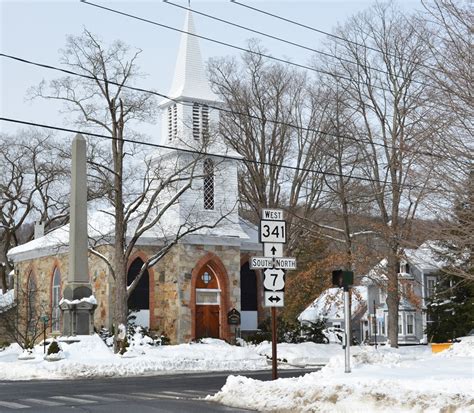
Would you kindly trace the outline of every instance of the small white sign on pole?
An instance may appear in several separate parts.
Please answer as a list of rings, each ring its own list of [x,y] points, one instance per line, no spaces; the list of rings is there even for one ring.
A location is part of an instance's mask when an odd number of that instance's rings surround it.
[[[264,254],[262,254],[266,257],[283,257],[283,244],[279,243],[264,243]]]
[[[286,221],[260,220],[260,242],[265,243],[286,243]]]
[[[262,213],[261,218],[265,220],[271,220],[282,221],[283,219],[283,210],[273,209],[262,209]]]
[[[284,292],[280,291],[265,291],[264,294],[264,306],[267,307],[284,307]]]

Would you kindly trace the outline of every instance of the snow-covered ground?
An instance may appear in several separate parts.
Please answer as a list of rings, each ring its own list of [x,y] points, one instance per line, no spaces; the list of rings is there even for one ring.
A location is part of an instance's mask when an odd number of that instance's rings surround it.
[[[264,382],[239,376],[230,376],[221,391],[208,399],[230,406],[253,409],[258,411],[295,412],[424,412],[450,413],[455,412],[474,412],[474,339],[454,344],[451,348],[440,353],[432,354],[429,346],[404,347],[397,349],[386,347],[352,347],[352,373],[344,373],[344,357],[342,353],[331,358],[329,362],[322,370],[299,378],[281,379],[271,382]]]
[[[351,373],[344,373],[344,354],[340,344],[278,344],[278,357],[281,367],[326,364],[321,371],[292,379],[281,379],[271,382],[264,382],[240,376],[229,376],[225,385],[211,400],[234,407],[247,408],[259,411],[298,412],[435,412],[440,413],[463,412],[474,412],[474,338],[470,338],[439,354],[433,354],[429,346],[403,347],[395,350],[385,346],[377,348],[366,346],[351,347]],[[271,356],[271,344],[267,342],[257,345],[232,346],[220,340],[206,339],[201,343],[166,346],[150,346],[148,338],[134,337],[129,351],[122,356],[114,354],[98,336],[80,336],[80,342],[72,344],[61,342],[62,358],[58,361],[44,361],[42,346],[35,347],[32,360],[19,360],[23,350],[15,344],[0,352],[0,380],[58,379],[88,377],[119,377],[137,375],[166,374],[190,371],[225,371],[270,369],[268,361]]]

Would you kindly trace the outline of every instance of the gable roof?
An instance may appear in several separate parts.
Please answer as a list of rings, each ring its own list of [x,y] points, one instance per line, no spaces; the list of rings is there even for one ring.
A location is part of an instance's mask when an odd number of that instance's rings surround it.
[[[321,318],[332,319],[344,319],[344,312],[343,289],[339,288],[328,288],[312,302],[297,318],[299,322],[308,321],[313,322]],[[367,304],[368,290],[366,286],[356,286],[352,288],[353,294],[351,304],[351,314],[354,315],[365,308]]]

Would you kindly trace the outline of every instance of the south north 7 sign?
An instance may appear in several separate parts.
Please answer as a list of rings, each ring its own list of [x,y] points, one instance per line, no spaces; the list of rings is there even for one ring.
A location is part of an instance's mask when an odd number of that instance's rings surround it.
[[[265,243],[286,243],[286,221],[260,220],[260,242]]]

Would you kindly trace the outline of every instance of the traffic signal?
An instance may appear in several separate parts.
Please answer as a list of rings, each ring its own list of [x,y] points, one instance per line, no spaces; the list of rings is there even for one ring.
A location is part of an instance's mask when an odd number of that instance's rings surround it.
[[[332,272],[332,282],[333,286],[340,288],[343,287],[346,289],[353,285],[353,280],[354,276],[352,271],[336,270]]]

